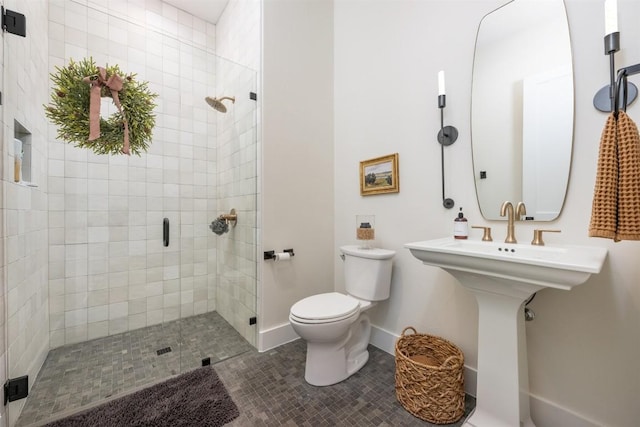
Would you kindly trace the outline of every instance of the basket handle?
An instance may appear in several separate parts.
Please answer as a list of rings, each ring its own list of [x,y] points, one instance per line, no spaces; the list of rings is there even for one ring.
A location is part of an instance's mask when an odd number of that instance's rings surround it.
[[[451,362],[455,362],[450,364],[452,365],[450,366],[455,366],[456,364],[460,364],[460,357],[455,355],[453,355],[449,357],[441,364],[440,368],[441,367],[445,367]]]
[[[405,327],[401,334],[401,336],[405,336],[407,331],[410,330],[414,331],[413,332],[413,334],[417,334],[417,332],[415,328],[411,326]]]

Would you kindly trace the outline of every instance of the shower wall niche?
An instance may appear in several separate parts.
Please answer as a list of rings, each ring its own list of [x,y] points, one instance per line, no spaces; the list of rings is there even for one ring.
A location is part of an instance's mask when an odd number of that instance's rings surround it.
[[[20,183],[24,183],[28,185],[33,185],[32,178],[32,134],[21,124],[16,119],[14,121],[13,157],[14,157],[13,167],[14,173],[14,182]]]

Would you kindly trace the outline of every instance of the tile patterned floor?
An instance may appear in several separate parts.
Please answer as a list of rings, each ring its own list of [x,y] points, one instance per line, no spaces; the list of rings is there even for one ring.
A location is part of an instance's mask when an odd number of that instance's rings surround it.
[[[248,352],[215,365],[216,370],[240,411],[241,416],[227,425],[232,427],[289,426],[429,426],[433,425],[411,415],[397,401],[395,395],[395,361],[393,356],[369,345],[370,359],[362,369],[347,380],[329,387],[314,387],[304,382],[304,371],[306,347],[302,340],[298,340],[264,353]],[[463,421],[475,406],[475,399],[467,395],[465,405],[465,414],[461,420],[450,426],[461,426]]]
[[[55,349],[50,352],[31,390],[16,426],[24,426],[48,419],[57,414],[89,405],[114,395],[140,388],[179,373],[201,366],[202,359],[209,357],[212,364],[254,349],[216,311],[192,317]],[[157,351],[168,347],[172,350],[159,355]]]
[[[260,354],[254,349],[240,353],[244,346],[236,348],[240,354],[230,358],[232,344],[223,344],[217,340],[220,359],[211,358],[216,370],[240,411],[240,416],[230,423],[228,427],[299,426],[319,427],[324,426],[388,426],[399,427],[434,426],[411,415],[396,401],[394,383],[395,361],[393,356],[369,345],[370,359],[360,371],[341,383],[327,387],[313,387],[304,381],[306,346],[304,341],[298,340]],[[78,396],[106,395],[129,386],[142,384],[151,374],[144,363],[129,361],[126,355],[142,351],[141,346],[148,353],[167,344],[167,340],[158,341],[151,338],[154,334],[148,333],[139,338],[129,337],[112,338],[100,346],[93,342],[65,350],[64,355],[54,355],[47,359],[47,368],[51,360],[62,360],[74,381],[60,388],[65,390],[53,390],[52,380],[60,378],[58,373],[46,385],[40,378],[36,384],[18,424],[23,426],[34,422],[39,414],[52,414],[52,403],[58,416],[63,409],[68,414],[73,405],[78,405]],[[82,359],[81,354],[97,353],[108,348],[121,349],[112,351],[112,360],[105,356],[107,365],[98,370],[99,375],[90,370],[74,368],[74,358]],[[179,364],[171,364],[164,356],[173,357],[172,352],[159,356],[148,356],[147,360],[154,359],[157,370],[169,375],[177,371]],[[199,366],[203,354],[210,355],[193,344],[199,339],[216,348],[204,334],[195,338],[191,344],[187,344],[194,367]],[[461,420],[448,426],[459,427],[475,406],[475,399],[467,395],[464,415]],[[39,399],[46,399],[46,393],[56,393],[58,398],[43,405]],[[97,393],[102,380],[109,383],[102,393]],[[126,354],[115,342],[127,342]],[[75,389],[80,382],[86,384],[83,393]],[[211,324],[209,319],[199,319]],[[196,329],[204,329],[201,323]]]

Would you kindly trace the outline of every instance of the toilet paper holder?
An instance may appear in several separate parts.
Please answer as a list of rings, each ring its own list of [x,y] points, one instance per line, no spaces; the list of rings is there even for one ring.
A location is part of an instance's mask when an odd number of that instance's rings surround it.
[[[275,260],[276,258],[276,252],[273,250],[269,251],[264,251],[264,260]],[[292,258],[295,254],[293,249],[284,249],[283,252],[288,253]]]

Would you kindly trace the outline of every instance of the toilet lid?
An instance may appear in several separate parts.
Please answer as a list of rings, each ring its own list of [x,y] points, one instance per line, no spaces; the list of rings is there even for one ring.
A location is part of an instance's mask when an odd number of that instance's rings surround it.
[[[348,317],[359,310],[359,301],[349,296],[335,292],[318,294],[303,299],[294,304],[291,308],[291,315],[300,319],[320,321]]]

